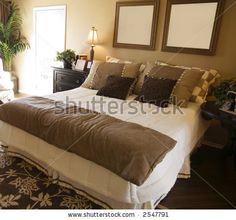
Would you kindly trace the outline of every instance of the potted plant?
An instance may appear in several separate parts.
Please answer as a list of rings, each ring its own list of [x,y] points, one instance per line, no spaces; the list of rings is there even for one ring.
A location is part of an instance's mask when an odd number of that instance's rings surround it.
[[[56,59],[58,61],[62,61],[64,66],[64,68],[69,69],[73,68],[72,67],[72,63],[76,60],[76,55],[74,51],[70,49],[67,49],[62,52],[57,52]]]
[[[30,48],[30,46],[26,38],[21,34],[22,18],[20,14],[20,10],[18,6],[16,4],[12,3],[8,6],[9,8],[9,14],[7,19],[5,23],[1,22],[0,23],[0,55],[3,61],[3,66],[5,71],[11,71],[12,67],[12,59],[20,52],[22,52],[29,48]],[[4,1],[1,3],[5,4]]]
[[[212,86],[209,91],[209,95],[212,96],[214,96],[216,100],[216,104],[220,106],[221,106],[226,102],[229,97],[229,91],[236,92],[236,79],[232,79],[230,80],[226,80],[222,81],[219,85]]]

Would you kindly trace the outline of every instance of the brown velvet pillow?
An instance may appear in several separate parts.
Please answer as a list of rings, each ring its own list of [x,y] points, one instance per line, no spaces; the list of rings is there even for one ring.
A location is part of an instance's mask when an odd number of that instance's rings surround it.
[[[101,96],[105,96],[107,97],[120,99],[125,100],[135,79],[133,78],[124,77],[118,76],[108,76],[107,80],[106,81],[105,86],[100,89],[97,93],[97,95]]]
[[[168,107],[169,101],[170,96],[174,87],[176,83],[176,80],[166,79],[155,78],[147,77],[146,75],[145,80],[140,94],[136,99],[136,100],[144,103],[150,103],[156,105],[160,107]]]

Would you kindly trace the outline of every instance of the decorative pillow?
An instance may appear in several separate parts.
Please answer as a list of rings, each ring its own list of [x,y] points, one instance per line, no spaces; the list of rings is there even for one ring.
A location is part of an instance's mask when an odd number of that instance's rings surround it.
[[[135,79],[133,78],[124,77],[118,76],[108,76],[105,86],[100,89],[97,94],[97,95],[120,99],[125,100],[133,83]]]
[[[153,62],[148,61],[145,66],[145,67],[140,73],[138,77],[137,82],[134,89],[134,94],[139,95],[141,91],[144,81],[145,77],[151,70],[156,64]]]
[[[179,104],[183,107],[187,107],[188,101],[196,102],[199,103],[203,103],[205,99],[210,85],[215,82],[216,78],[221,76],[214,70],[210,70],[210,71],[199,68],[193,67],[179,66],[175,66],[161,61],[157,61],[151,64],[153,65],[148,64],[142,76],[139,77],[139,80],[136,86],[135,91],[136,94],[139,94],[140,83],[141,85],[146,74],[147,75],[152,75],[155,77],[159,77],[168,78],[170,77],[169,73],[167,76],[163,71],[167,71],[166,67],[175,68],[172,70],[180,69],[180,72],[184,71],[178,80],[176,85],[173,90],[171,97],[171,102],[176,105]],[[155,76],[155,69],[161,68],[157,66],[162,66],[162,71],[156,71],[159,73]],[[178,70],[174,75],[178,76]],[[172,80],[176,77],[171,77]],[[189,97],[189,93],[192,95]],[[180,99],[183,102],[179,102]],[[209,80],[207,79],[209,76]]]
[[[160,107],[168,107],[170,95],[171,95],[174,85],[175,87],[176,81],[177,80],[165,79],[154,78],[148,77],[146,75],[145,80],[140,94],[135,100],[145,103],[150,103],[156,105]]]
[[[216,81],[216,79],[221,77],[221,75],[215,70],[210,69],[210,70],[203,69],[196,67],[177,66],[174,67],[181,68],[191,70],[197,70],[201,72],[202,74],[202,78],[198,81],[196,81],[196,85],[193,90],[192,95],[190,98],[190,101],[193,102],[200,103],[200,104],[204,103],[208,92],[209,87]],[[167,63],[160,61],[156,61],[156,62],[158,65],[169,66],[174,66]]]
[[[185,69],[175,67],[167,66],[161,66],[157,65],[153,67],[147,75],[147,76],[155,78],[162,78],[166,79],[177,80],[181,77],[185,70]]]
[[[188,69],[184,71],[182,75],[179,79],[177,83],[172,92],[171,96],[171,100],[172,104],[181,106],[182,107],[187,107],[189,101],[192,95],[193,90],[194,88],[200,80],[204,73],[203,71],[198,70]]]
[[[216,81],[216,79],[221,77],[219,73],[215,70],[207,70],[209,71],[205,71],[205,72],[201,78],[197,85],[194,89],[191,96],[190,101],[202,104],[203,102],[204,104],[208,91],[209,87]]]
[[[157,60],[155,61],[156,65],[165,66],[169,66],[177,68],[186,69],[184,70],[189,69],[193,69],[190,67],[184,66],[174,65],[161,61]]]
[[[146,76],[150,76],[154,78],[163,78],[175,80],[178,80],[181,76],[185,70],[184,68],[181,68],[158,62],[150,62],[148,61],[146,65],[146,67],[142,73],[140,74],[134,90],[134,93],[138,95],[140,94],[145,77]],[[161,65],[158,64],[160,63]]]
[[[91,88],[94,89],[98,90],[102,88],[105,84],[108,77],[108,76],[112,75],[126,77],[132,78],[136,79],[139,73],[140,64],[129,64],[109,63],[103,63],[98,66],[98,67],[91,83]]]
[[[132,61],[128,61],[122,60],[121,59],[109,56],[106,56],[106,62],[111,63],[124,63],[129,64],[134,63]]]
[[[101,63],[104,63],[100,61],[93,61],[92,68],[91,66],[90,72],[84,83],[80,86],[84,88],[90,88],[91,90],[92,85],[92,81],[97,70],[97,69]]]
[[[106,62],[111,63],[121,63],[130,64],[135,63],[135,62],[124,60],[114,57],[108,56],[106,56]],[[139,70],[141,74],[144,70],[146,66],[145,64],[141,64],[140,68]]]

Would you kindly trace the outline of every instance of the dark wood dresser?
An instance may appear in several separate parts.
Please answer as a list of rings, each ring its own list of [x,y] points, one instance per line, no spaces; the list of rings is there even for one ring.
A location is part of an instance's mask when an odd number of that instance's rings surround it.
[[[55,67],[53,67],[53,91],[54,93],[68,90],[76,88],[81,86],[85,80],[88,74],[88,71],[82,71],[67,69]]]

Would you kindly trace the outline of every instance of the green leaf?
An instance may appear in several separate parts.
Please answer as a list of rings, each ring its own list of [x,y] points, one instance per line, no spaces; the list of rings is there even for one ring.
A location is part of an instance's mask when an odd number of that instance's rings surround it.
[[[12,58],[18,54],[20,52],[22,52],[30,47],[29,43],[25,37],[21,35],[22,22],[22,18],[21,16],[19,7],[15,3],[11,3],[10,8],[10,10],[8,18],[5,25],[1,21],[0,24],[0,54],[3,60],[4,66],[8,69],[4,69],[7,70],[11,68]]]

